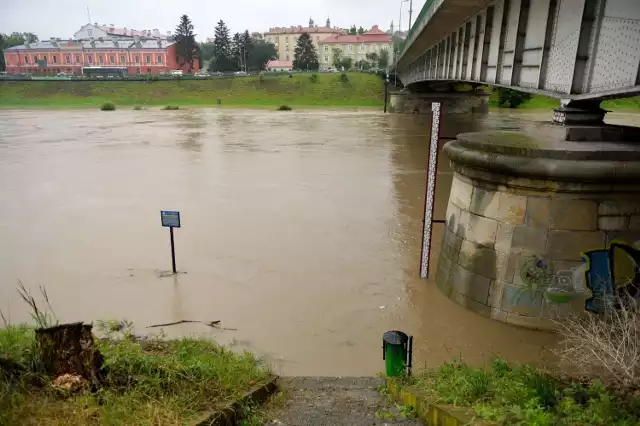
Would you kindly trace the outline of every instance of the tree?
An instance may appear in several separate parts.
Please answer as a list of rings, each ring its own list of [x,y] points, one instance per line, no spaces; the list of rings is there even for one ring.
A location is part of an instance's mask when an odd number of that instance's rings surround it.
[[[223,20],[220,20],[215,28],[214,53],[214,61],[211,66],[212,70],[219,71],[229,71],[235,69],[234,61],[231,50],[231,41],[229,37],[229,30]]]
[[[355,25],[354,25],[349,29],[348,34],[351,35],[357,35],[357,30]]]
[[[243,62],[245,65],[246,70],[248,70],[248,58],[250,55],[253,48],[253,40],[248,30],[245,30],[245,31],[241,38],[244,54],[244,58]]]
[[[343,56],[342,50],[338,48],[334,48],[332,52],[333,52],[333,59],[332,64],[337,70],[341,70],[344,68],[345,71],[350,70],[353,64],[353,59],[348,56]]]
[[[366,56],[367,61],[369,61],[370,66],[373,67],[378,67],[379,57],[379,55],[375,52],[371,52],[373,53],[367,53]]]
[[[298,38],[296,47],[294,53],[293,69],[306,70],[319,70],[319,65],[318,56],[309,34],[304,31]]]
[[[198,47],[195,41],[195,36],[193,32],[194,28],[188,16],[186,14],[181,16],[179,25],[176,27],[175,34],[173,38],[176,43],[176,51],[177,61],[183,66],[187,63],[189,65],[188,72],[192,72],[197,55]]]
[[[369,61],[363,60],[359,60],[359,61],[355,63],[356,68],[357,68],[362,71],[366,71],[370,69],[371,68],[371,64]]]
[[[378,59],[378,68],[383,69],[387,69],[389,65],[389,50],[387,49],[383,49],[382,51],[381,49]]]
[[[365,29],[361,26],[360,26],[357,31],[357,34],[360,35],[364,34],[365,33]]]
[[[268,61],[277,58],[277,51],[274,44],[262,40],[253,41],[247,59],[249,69],[256,70],[261,70],[265,68]]]
[[[234,64],[237,65],[237,69],[242,69],[243,63],[243,54],[242,50],[243,48],[241,34],[239,33],[235,33],[232,39],[231,44],[231,55],[234,61]]]
[[[26,43],[34,43],[38,41],[38,37],[34,33],[26,32],[24,33],[14,32],[9,35],[4,34],[0,33],[0,71],[4,71],[6,68],[3,51],[9,48],[22,45]]]
[[[202,61],[209,61],[213,59],[214,57],[214,43],[199,43],[200,53],[199,59]]]

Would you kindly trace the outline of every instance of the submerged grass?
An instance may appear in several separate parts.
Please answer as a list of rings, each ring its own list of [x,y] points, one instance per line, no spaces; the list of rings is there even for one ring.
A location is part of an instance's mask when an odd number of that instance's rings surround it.
[[[0,359],[22,365],[26,368],[9,376],[0,364],[0,424],[72,424],[76,425],[93,424],[162,425],[187,423],[213,410],[219,405],[239,398],[250,388],[268,381],[271,377],[268,369],[249,353],[237,354],[222,348],[210,340],[190,338],[166,341],[158,339],[134,340],[127,334],[121,339],[108,338],[96,341],[99,349],[104,356],[108,372],[104,386],[93,393],[87,390],[71,395],[63,395],[52,388],[44,376],[34,385],[33,376],[39,374],[34,330],[26,326],[9,326],[0,330]]]
[[[413,385],[425,391],[432,402],[472,408],[479,417],[504,425],[535,425],[539,426],[574,425],[603,425],[628,426],[640,424],[640,398],[618,396],[596,382],[588,384],[562,381],[547,373],[527,365],[511,365],[504,361],[495,360],[490,368],[478,369],[459,362],[446,363],[438,369],[429,371],[411,379]]]

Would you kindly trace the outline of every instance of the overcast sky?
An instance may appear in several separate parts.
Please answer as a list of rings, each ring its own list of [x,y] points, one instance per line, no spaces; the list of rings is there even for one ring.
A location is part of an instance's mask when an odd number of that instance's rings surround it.
[[[318,25],[323,25],[329,15],[333,26],[347,27],[354,25],[369,28],[376,23],[386,31],[393,20],[397,28],[400,12],[400,0],[184,0],[0,0],[0,33],[10,33],[15,31],[36,33],[42,40],[51,37],[68,38],[89,20],[87,12],[88,6],[92,22],[136,29],[158,29],[163,32],[174,30],[182,14],[190,15],[199,41],[213,36],[215,23],[222,18],[234,33],[246,30],[263,32],[274,26],[307,25],[310,15]],[[414,17],[418,14],[425,0],[413,0]],[[408,2],[403,7],[403,30],[408,26]]]

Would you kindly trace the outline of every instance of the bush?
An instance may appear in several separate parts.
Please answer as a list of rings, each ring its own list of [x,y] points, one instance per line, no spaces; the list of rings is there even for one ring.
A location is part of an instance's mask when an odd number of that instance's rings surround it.
[[[179,110],[179,106],[175,105],[168,105],[161,109],[166,110]]]
[[[528,93],[522,92],[516,90],[505,88],[498,88],[498,106],[506,108],[516,108],[523,103],[531,99],[532,95]]]
[[[317,74],[313,73],[309,78],[310,81],[314,83],[316,83],[318,80]]]
[[[101,111],[112,111],[116,110],[116,106],[114,103],[110,102],[105,102],[107,103],[103,103],[100,108]]]
[[[138,111],[144,109],[140,106],[134,106],[133,109],[134,110]]]
[[[286,105],[282,105],[276,110],[281,111],[290,111],[293,109],[290,106]]]
[[[556,321],[560,333],[562,337],[562,349],[556,351],[563,363],[589,379],[596,379],[607,385],[621,390],[640,389],[640,302],[630,296],[622,296],[612,301],[605,309],[605,312],[599,315],[588,313],[563,318]]]
[[[344,71],[342,74],[341,72],[340,78],[341,82],[345,83],[349,81],[347,74]]]

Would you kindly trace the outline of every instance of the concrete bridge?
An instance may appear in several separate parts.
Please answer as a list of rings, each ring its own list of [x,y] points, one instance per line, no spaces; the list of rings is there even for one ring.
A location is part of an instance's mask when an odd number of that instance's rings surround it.
[[[482,316],[529,328],[554,328],[565,316],[585,313],[600,314],[623,305],[630,298],[640,299],[640,128],[606,124],[600,104],[603,99],[626,97],[640,94],[640,0],[427,0],[401,51],[396,70],[406,88],[391,97],[392,109],[427,111],[432,100],[442,101],[445,113],[477,109],[488,95],[479,92],[453,93],[457,83],[498,86],[555,97],[560,101],[551,121],[524,123],[520,132],[498,131],[460,134],[442,147],[454,173],[445,219],[445,228],[436,274],[437,285],[449,298]]]
[[[460,82],[507,87],[527,92],[542,94],[560,99],[563,107],[554,115],[557,121],[592,119],[602,119],[604,113],[598,110],[600,102],[605,99],[634,96],[640,93],[640,0],[427,0],[399,53],[397,71],[408,92],[429,92],[435,83]]]

